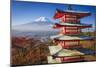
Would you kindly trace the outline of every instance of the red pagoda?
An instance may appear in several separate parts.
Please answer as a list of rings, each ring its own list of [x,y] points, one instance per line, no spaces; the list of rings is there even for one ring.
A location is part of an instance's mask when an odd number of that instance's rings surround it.
[[[56,44],[58,45],[50,46],[49,45],[50,54],[52,55],[48,56],[48,63],[56,63],[69,62],[84,61],[85,61],[84,58],[84,56],[88,55],[95,54],[95,52],[87,49],[86,48],[82,48],[82,46],[80,42],[80,41],[87,40],[92,40],[93,38],[87,35],[88,36],[83,36],[82,34],[82,30],[80,30],[86,28],[90,28],[93,26],[90,24],[84,24],[79,21],[83,18],[91,15],[91,13],[89,12],[73,11],[70,5],[69,8],[67,11],[64,11],[57,9],[55,15],[54,14],[54,19],[59,19],[60,21],[60,23],[56,23],[53,28],[56,29],[60,29],[60,30],[59,34],[51,37],[51,38],[55,44]]]

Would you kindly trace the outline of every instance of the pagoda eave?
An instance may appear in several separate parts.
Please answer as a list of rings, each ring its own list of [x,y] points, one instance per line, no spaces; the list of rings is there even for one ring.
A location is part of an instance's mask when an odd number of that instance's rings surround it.
[[[55,38],[52,40],[57,41],[64,41],[68,42],[73,41],[83,41],[90,40],[94,40],[92,39],[80,39],[68,40],[62,40]]]
[[[54,59],[55,58],[61,58],[68,57],[66,58],[71,57],[81,57],[86,55],[78,55],[74,56],[76,55],[72,56],[58,56],[52,55]]]
[[[53,27],[53,28],[57,28],[68,27],[72,27],[85,28],[91,28],[93,26],[89,25],[64,25],[56,23]]]
[[[61,35],[52,36],[51,39],[53,39],[55,41],[82,41],[89,40],[93,40],[94,38],[95,37],[83,36],[70,36],[59,34]]]
[[[74,11],[65,11],[67,12],[57,9],[56,12],[55,16],[54,14],[54,19],[56,19],[60,18],[65,15],[74,15],[78,17],[76,18],[82,18],[86,16],[90,16],[92,14],[88,12],[84,12]]]
[[[77,48],[67,49],[63,49],[59,46],[49,46],[49,49],[52,57],[53,56],[55,58],[59,57],[60,58],[67,57],[71,57],[75,56],[76,57],[80,57],[88,55],[95,55],[95,51],[91,50],[92,49],[81,48]],[[56,48],[55,49],[55,50],[52,49]]]

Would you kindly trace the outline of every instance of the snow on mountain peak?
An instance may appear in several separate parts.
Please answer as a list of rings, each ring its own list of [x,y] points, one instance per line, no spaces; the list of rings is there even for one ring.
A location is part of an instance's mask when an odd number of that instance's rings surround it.
[[[44,17],[40,17],[35,20],[33,21],[38,22],[51,22],[48,18]]]

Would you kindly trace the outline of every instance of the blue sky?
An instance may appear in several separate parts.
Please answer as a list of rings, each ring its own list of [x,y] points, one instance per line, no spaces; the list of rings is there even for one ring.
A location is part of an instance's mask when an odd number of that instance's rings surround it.
[[[42,16],[46,17],[55,22],[58,22],[58,20],[54,20],[53,17],[56,10],[56,8],[63,10],[67,10],[68,6],[68,4],[63,4],[51,3],[53,4],[49,3],[45,3],[33,2],[27,2],[17,1],[13,1],[12,6],[12,25],[18,25],[32,22],[36,19]],[[82,23],[90,24],[94,24],[92,25],[95,26],[95,22],[96,8],[95,6],[90,6],[76,5],[72,5],[73,10],[82,11],[88,12],[86,11],[88,11],[92,13],[92,15],[84,18],[82,19],[81,20]]]

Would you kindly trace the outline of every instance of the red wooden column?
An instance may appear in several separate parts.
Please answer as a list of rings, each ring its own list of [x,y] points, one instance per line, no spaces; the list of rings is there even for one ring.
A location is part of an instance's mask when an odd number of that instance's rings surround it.
[[[65,22],[66,19],[65,14],[62,18],[61,16],[61,21],[64,22]]]
[[[81,47],[80,42],[80,40],[78,40],[78,47]]]
[[[65,47],[66,44],[64,40],[64,42],[64,49],[66,46]]]
[[[65,22],[67,22],[67,17],[65,13]]]

